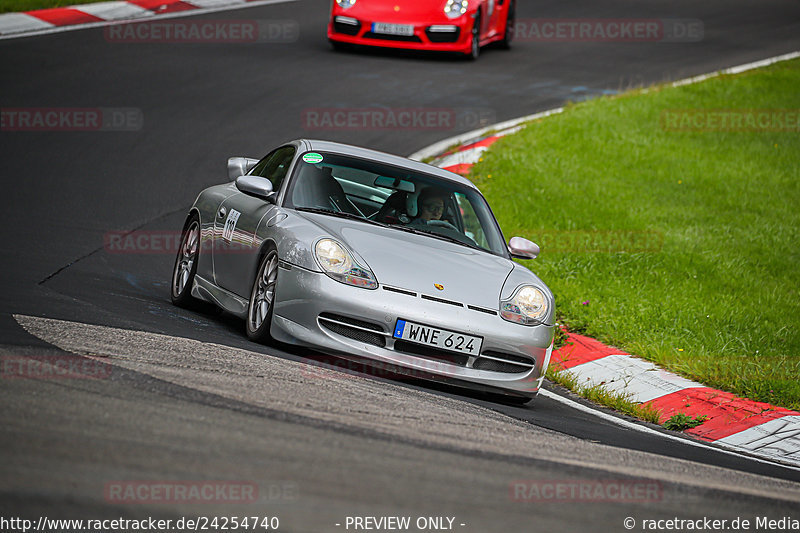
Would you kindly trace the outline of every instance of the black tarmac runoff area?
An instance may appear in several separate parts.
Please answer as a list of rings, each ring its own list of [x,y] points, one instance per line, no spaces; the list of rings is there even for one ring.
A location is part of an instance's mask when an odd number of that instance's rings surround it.
[[[249,343],[241,321],[208,308],[187,311],[170,305],[169,282],[174,256],[153,245],[133,253],[109,249],[109,238],[134,230],[166,235],[179,230],[188,207],[202,188],[227,181],[226,160],[233,156],[261,157],[278,144],[299,137],[331,139],[404,155],[462,132],[580,100],[704,73],[800,50],[800,3],[794,0],[734,1],[519,1],[517,16],[523,30],[544,19],[662,21],[669,30],[650,40],[587,42],[522,35],[510,50],[487,47],[475,63],[451,55],[362,50],[334,51],[325,38],[329,0],[297,0],[165,20],[258,25],[262,36],[254,42],[129,42],[100,27],[0,41],[0,108],[4,110],[100,110],[104,127],[85,132],[71,125],[34,131],[0,127],[0,171],[6,192],[1,243],[0,310],[0,531],[246,530],[330,532],[345,531],[564,531],[723,530],[800,529],[800,471],[689,441],[624,428],[605,417],[575,409],[566,399],[582,402],[555,386],[528,406],[514,406],[443,385],[341,369],[341,362],[290,346],[272,347]],[[400,109],[447,111],[451,121],[421,127],[326,123],[333,111],[377,110],[383,118]],[[18,376],[8,366],[36,358],[61,361],[75,372],[65,376]]]

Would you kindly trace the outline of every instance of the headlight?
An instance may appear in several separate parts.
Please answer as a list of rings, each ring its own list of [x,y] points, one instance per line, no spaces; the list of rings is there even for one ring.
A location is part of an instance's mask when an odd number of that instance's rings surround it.
[[[377,289],[377,282],[374,275],[369,269],[357,263],[349,252],[339,243],[331,239],[322,239],[315,245],[315,254],[318,262],[327,275],[338,282],[368,289]]]
[[[356,0],[336,0],[337,5],[343,9],[348,9],[353,6],[356,2]]]
[[[548,312],[549,306],[548,298],[541,290],[533,286],[527,285],[518,289],[510,300],[500,301],[500,313],[502,318],[509,321],[526,325],[535,325],[543,322]]]
[[[455,18],[459,17],[463,15],[467,12],[468,6],[468,0],[447,0],[444,9],[444,13],[450,18]]]

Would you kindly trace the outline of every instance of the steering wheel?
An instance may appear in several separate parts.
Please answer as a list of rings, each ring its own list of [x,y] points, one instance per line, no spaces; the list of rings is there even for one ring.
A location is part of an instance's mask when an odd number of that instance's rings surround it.
[[[427,220],[427,225],[435,227],[439,227],[451,229],[458,231],[458,229],[451,223],[445,220]]]

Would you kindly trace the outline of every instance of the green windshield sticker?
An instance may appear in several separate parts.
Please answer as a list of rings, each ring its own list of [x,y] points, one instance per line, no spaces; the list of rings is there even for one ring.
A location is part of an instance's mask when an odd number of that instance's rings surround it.
[[[312,164],[316,164],[322,162],[323,156],[318,153],[310,152],[303,155],[302,158],[304,162]]]

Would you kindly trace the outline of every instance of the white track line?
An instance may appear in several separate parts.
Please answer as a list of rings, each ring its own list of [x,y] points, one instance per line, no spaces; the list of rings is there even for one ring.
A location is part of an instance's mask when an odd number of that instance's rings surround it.
[[[668,483],[678,483],[704,489],[720,490],[784,500],[796,504],[800,499],[800,486],[793,481],[693,462],[680,457],[660,456],[648,451],[633,450],[597,443],[544,428],[532,431],[531,424],[489,408],[429,392],[318,367],[309,367],[306,363],[189,338],[47,318],[13,314],[13,318],[30,334],[68,352],[108,357],[105,361],[117,368],[128,369],[167,382],[267,409],[301,417],[434,445],[455,446],[461,449],[543,460],[569,467],[589,468],[611,473],[653,479]],[[408,416],[386,416],[397,411],[399,405]],[[281,383],[280,387],[264,386],[270,383]],[[731,485],[731,478],[740,482]]]
[[[695,83],[718,76],[722,74],[736,74],[750,70],[770,65],[777,62],[789,60],[800,57],[800,51],[793,52],[737,66],[707,74],[697,76],[680,80],[673,83],[672,86],[676,87]]]
[[[473,164],[477,162],[481,156],[488,148],[488,146],[480,146],[478,147],[456,152],[443,158],[443,159],[436,162],[436,165],[442,168],[450,167],[461,164]]]
[[[657,435],[664,438],[707,449],[715,449],[721,453],[742,457],[765,464],[774,464],[800,472],[800,467],[785,464],[782,457],[762,452],[770,460],[742,454],[742,450],[752,453],[760,453],[747,447],[750,441],[757,438],[761,440],[770,437],[757,430],[762,424],[713,442],[697,441],[666,434],[645,426],[624,420],[575,402],[542,388],[539,394],[563,403],[578,410],[592,414],[626,428]],[[409,159],[420,160],[437,156],[453,145],[462,144],[473,139],[481,137],[492,131],[500,131],[503,135],[510,133],[502,131],[512,128],[517,131],[523,123],[563,112],[564,107],[559,107],[484,127],[437,142],[410,155]],[[800,57],[800,51],[788,53],[673,82],[670,86],[677,87],[695,83],[726,74],[737,74],[776,63]],[[675,375],[675,379],[667,379],[669,385],[684,389],[690,381]],[[615,378],[626,382],[624,372]],[[659,368],[659,375],[667,372]],[[792,435],[800,432],[792,429]],[[614,381],[614,376],[605,379]],[[637,391],[645,395],[647,391]],[[629,357],[634,362],[637,358]],[[437,166],[443,166],[438,161]],[[773,443],[779,445],[780,441]]]
[[[411,154],[408,158],[420,161],[426,158],[435,156],[456,144],[461,144],[468,140],[485,135],[492,130],[503,130],[517,126],[521,124],[563,112],[564,107],[559,107],[491,125],[481,128],[440,141]],[[789,60],[800,57],[800,51],[795,51],[761,60],[732,67],[710,73],[683,79],[673,82],[671,86],[676,87],[695,83],[725,74],[735,74],[770,65],[777,62]]]
[[[522,123],[527,122],[559,113],[563,112],[563,107],[544,111],[518,118],[495,124],[442,140],[418,151],[407,158],[420,161],[426,158],[435,156],[452,146],[457,144],[461,144],[470,139],[484,135],[488,132],[494,130],[504,130],[513,128]]]
[[[730,445],[724,442],[717,441],[713,443],[696,441],[692,439],[664,433],[643,425],[625,420],[571,400],[541,387],[539,395],[564,404],[572,408],[595,416],[625,428],[657,436],[691,446],[714,450],[721,453],[752,460],[760,463],[778,466],[800,472],[800,467],[789,465],[778,460],[769,460],[742,454],[740,447]]]

